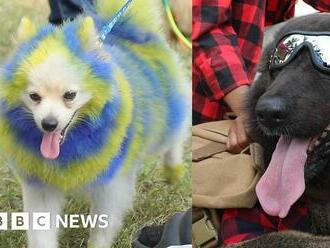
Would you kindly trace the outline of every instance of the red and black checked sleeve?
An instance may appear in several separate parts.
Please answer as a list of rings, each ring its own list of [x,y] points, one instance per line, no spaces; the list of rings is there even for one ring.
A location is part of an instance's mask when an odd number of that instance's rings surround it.
[[[193,0],[193,66],[194,73],[200,74],[199,77],[204,78],[202,87],[192,87],[202,89],[207,92],[209,100],[218,101],[224,97],[230,91],[242,85],[249,85],[255,73],[255,67],[260,55],[262,37],[264,22],[264,9],[265,1],[261,0],[242,0],[238,1],[230,0]],[[200,82],[193,82],[194,84]]]
[[[293,17],[294,16],[295,8],[295,4],[296,0],[268,0],[267,3],[265,18],[265,25],[267,26],[279,23],[287,20]]]
[[[295,12],[295,6],[296,0],[268,0],[267,2],[266,13],[266,26],[275,24],[280,22],[285,21],[293,17]],[[305,0],[303,1],[313,7],[319,11],[324,12],[329,12],[330,10],[330,0]]]
[[[322,12],[329,12],[330,10],[330,0],[304,0],[304,2],[305,2],[313,7],[318,10]]]

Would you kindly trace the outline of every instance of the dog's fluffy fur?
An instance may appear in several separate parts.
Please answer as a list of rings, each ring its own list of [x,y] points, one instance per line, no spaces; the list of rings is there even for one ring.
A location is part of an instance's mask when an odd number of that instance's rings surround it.
[[[23,189],[24,212],[50,212],[54,215],[60,213],[66,192],[81,191],[91,198],[91,214],[108,214],[111,222],[106,229],[92,229],[89,242],[92,247],[109,247],[121,226],[125,213],[132,205],[136,175],[145,155],[158,152],[165,154],[164,164],[167,169],[168,179],[173,181],[182,169],[182,157],[183,143],[187,135],[187,128],[190,123],[190,91],[175,53],[169,48],[160,31],[157,1],[135,0],[125,18],[119,22],[108,36],[102,48],[96,40],[100,29],[126,1],[122,0],[108,1],[98,2],[98,15],[82,16],[71,22],[59,27],[48,25],[38,27],[27,19],[23,19],[18,30],[16,50],[2,67],[0,92],[2,113],[0,124],[0,149],[7,163],[11,166],[22,183]],[[28,231],[29,248],[57,248],[57,230],[53,228],[49,231]],[[60,134],[64,135],[59,154],[53,153],[54,147],[50,147],[51,153],[42,150],[43,146],[58,144],[53,142]],[[57,122],[56,129],[47,134],[43,122],[50,117]]]
[[[278,71],[270,72],[268,68],[270,57],[275,48],[277,42],[284,34],[294,31],[311,31],[330,32],[330,14],[314,14],[314,15],[293,19],[275,29],[272,33],[274,37],[267,37],[266,46],[264,50],[258,70],[259,72],[251,90],[249,96],[248,106],[250,114],[250,127],[251,135],[255,141],[261,144],[265,150],[265,164],[268,165],[280,134],[290,135],[293,138],[304,138],[313,137],[321,133],[327,126],[330,122],[330,76],[316,70],[312,63],[307,49],[301,51],[292,62]],[[309,204],[309,216],[312,226],[312,234],[306,234],[298,232],[282,232],[264,235],[256,239],[241,243],[229,247],[245,247],[243,248],[256,247],[286,248],[293,247],[330,247],[330,237],[319,237],[319,235],[330,235],[329,195],[330,189],[329,185],[330,177],[329,169],[330,165],[330,160],[329,156],[325,159],[323,155],[312,165],[307,164],[305,168],[306,190],[306,194],[310,197],[311,201]],[[286,121],[284,127],[273,129],[266,129],[260,126],[255,111],[258,100],[265,96],[281,96],[286,102],[289,113]]]

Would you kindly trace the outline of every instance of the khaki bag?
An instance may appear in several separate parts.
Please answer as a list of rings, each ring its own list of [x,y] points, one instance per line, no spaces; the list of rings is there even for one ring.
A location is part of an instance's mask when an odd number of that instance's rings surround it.
[[[192,171],[192,189],[193,213],[193,239],[194,247],[200,247],[207,248],[218,247],[217,236],[219,227],[217,209],[236,208],[251,208],[256,204],[257,200],[255,191],[255,187],[262,173],[264,167],[261,147],[256,144],[252,145],[239,154],[232,154],[226,151],[227,134],[232,123],[231,119],[222,121],[201,124],[193,127],[192,134],[192,158],[193,162]]]

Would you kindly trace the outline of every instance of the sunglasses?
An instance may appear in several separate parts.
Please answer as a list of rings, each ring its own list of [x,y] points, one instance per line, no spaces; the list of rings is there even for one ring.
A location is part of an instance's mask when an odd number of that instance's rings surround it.
[[[293,32],[288,34],[287,34],[278,42],[276,47],[270,59],[269,68],[270,70],[279,69],[285,66],[292,61],[302,48],[307,48],[311,57],[311,59],[316,68],[324,72],[330,73],[330,33],[322,32]]]

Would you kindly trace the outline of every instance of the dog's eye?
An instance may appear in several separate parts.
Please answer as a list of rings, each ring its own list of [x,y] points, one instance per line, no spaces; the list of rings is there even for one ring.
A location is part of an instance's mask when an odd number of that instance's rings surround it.
[[[29,94],[29,95],[32,101],[36,102],[40,102],[42,98],[41,97],[39,94],[35,93],[33,93]]]
[[[69,92],[65,92],[65,94],[63,96],[64,99],[68,101],[72,101],[76,96],[76,92],[68,91]]]

